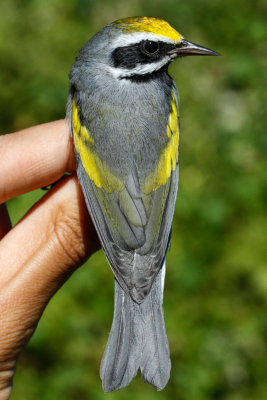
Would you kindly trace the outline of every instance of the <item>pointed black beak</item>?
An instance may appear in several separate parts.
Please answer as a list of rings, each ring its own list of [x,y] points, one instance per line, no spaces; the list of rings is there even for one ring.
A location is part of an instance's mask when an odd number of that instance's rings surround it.
[[[196,55],[218,56],[222,55],[221,54],[208,48],[195,44],[184,39],[182,39],[182,40],[177,46],[177,47],[167,53],[173,58],[173,59],[179,57],[183,56]]]

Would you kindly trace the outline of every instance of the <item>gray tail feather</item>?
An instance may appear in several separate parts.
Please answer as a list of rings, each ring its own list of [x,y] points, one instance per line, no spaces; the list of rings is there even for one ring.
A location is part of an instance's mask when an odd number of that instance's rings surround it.
[[[166,385],[169,379],[171,366],[168,342],[165,329],[162,302],[163,293],[162,286],[162,275],[164,272],[162,268],[156,279],[149,294],[141,304],[137,304],[123,290],[115,279],[115,301],[113,323],[106,348],[103,357],[100,370],[100,374],[104,391],[108,392],[122,388],[128,385],[135,376],[140,368],[143,381],[150,383],[158,390],[162,390]]]

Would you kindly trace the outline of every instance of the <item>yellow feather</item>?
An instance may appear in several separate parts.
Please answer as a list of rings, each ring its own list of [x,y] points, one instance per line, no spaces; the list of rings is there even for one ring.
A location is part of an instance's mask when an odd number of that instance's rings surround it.
[[[151,17],[129,17],[131,18],[126,18],[115,21],[115,24],[126,33],[141,32],[149,32],[158,35],[166,37],[176,42],[178,42],[182,39],[182,35],[173,28],[165,21],[157,18]]]
[[[103,188],[106,192],[110,193],[114,191],[121,191],[124,187],[123,181],[112,172],[110,170],[106,164],[102,161],[97,153],[95,142],[90,133],[85,126],[82,126],[80,120],[77,106],[74,97],[73,99],[72,118],[72,122],[74,141],[75,148],[80,157],[83,166],[90,179],[93,181],[98,188]]]
[[[176,166],[178,162],[179,152],[178,148],[179,144],[179,135],[178,116],[178,112],[175,97],[172,92],[172,101],[171,105],[172,109],[170,114],[168,123],[167,128],[167,135],[169,140],[166,146],[161,153],[159,157],[158,163],[156,167],[154,172],[142,183],[142,190],[146,195],[157,189],[162,185],[166,184],[167,181],[170,176],[172,171],[175,170]]]

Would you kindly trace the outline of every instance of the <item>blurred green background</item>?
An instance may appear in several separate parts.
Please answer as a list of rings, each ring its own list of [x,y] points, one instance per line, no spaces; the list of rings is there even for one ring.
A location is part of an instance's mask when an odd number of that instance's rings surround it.
[[[160,392],[142,382],[139,375],[125,390],[103,395],[99,374],[99,367],[111,324],[113,309],[113,277],[102,251],[93,256],[64,286],[48,306],[34,336],[19,361],[14,381],[13,400],[90,399],[158,399],[201,400],[216,399],[239,400],[267,399],[267,277],[265,244],[267,235],[265,206],[267,197],[266,171],[267,125],[265,116],[267,99],[266,83],[267,51],[267,3],[263,0],[145,0],[124,1],[120,0],[0,0],[0,81],[0,128],[3,133],[64,117],[68,86],[68,72],[79,49],[91,36],[107,23],[119,18],[136,15],[152,15],[166,19],[188,39],[221,52],[223,57],[187,57],[171,65],[171,75],[175,78],[180,94],[180,109],[182,130],[181,147],[180,187],[174,220],[172,246],[168,255],[164,308],[172,361],[171,379],[164,391]],[[8,205],[13,223],[17,221],[43,192],[37,191],[9,201]]]

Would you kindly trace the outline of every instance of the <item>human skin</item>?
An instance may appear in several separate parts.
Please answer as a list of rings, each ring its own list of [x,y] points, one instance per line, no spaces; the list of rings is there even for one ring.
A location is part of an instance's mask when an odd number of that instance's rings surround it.
[[[100,248],[99,241],[86,207],[75,172],[75,157],[67,120],[59,120],[14,133],[0,136],[0,272],[0,400],[7,400],[11,393],[13,377],[17,360],[21,352],[33,334],[40,318],[49,300],[78,267],[94,252]],[[12,227],[4,202],[11,198],[58,181],[62,179],[38,201],[16,226]],[[72,173],[68,176],[63,177],[66,172]]]

